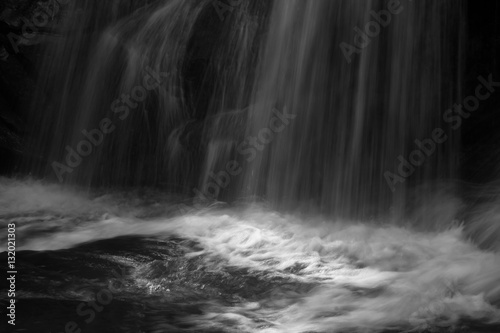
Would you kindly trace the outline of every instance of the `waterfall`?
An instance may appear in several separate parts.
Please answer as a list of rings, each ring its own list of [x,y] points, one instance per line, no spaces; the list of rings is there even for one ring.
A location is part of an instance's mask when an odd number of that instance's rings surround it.
[[[237,8],[216,6],[213,1],[147,1],[105,2],[88,0],[74,3],[61,33],[67,39],[48,48],[42,71],[40,89],[34,103],[31,148],[38,158],[31,160],[27,169],[60,182],[96,186],[157,186],[171,190],[191,193],[198,178],[202,147],[200,141],[205,121],[220,108],[234,108],[237,101],[227,96],[238,95],[245,90],[243,77],[250,77],[252,58],[251,45],[257,37],[256,15],[260,7],[245,3]],[[242,87],[236,87],[235,82],[243,82]],[[43,116],[39,109],[45,109]]]
[[[442,118],[445,111],[459,101],[461,73],[462,4],[446,0],[428,2],[362,1],[240,1],[222,2],[181,0],[104,3],[88,0],[74,5],[64,30],[67,40],[49,49],[41,76],[42,90],[35,99],[33,149],[39,157],[28,168],[63,182],[97,186],[157,186],[207,200],[234,201],[243,198],[259,198],[282,210],[298,209],[331,215],[372,217],[389,211],[402,213],[415,198],[409,190],[417,186],[449,180],[456,176],[458,133]],[[437,128],[444,142],[430,143]],[[47,111],[43,116],[37,111],[42,108]]]
[[[222,148],[227,142],[218,144],[219,155],[213,156],[214,147],[208,154],[208,161],[223,159],[230,168],[235,162],[242,168],[240,176],[232,177],[228,182],[235,183],[240,195],[263,197],[277,207],[288,209],[299,207],[341,216],[373,216],[390,209],[401,211],[410,199],[407,189],[419,184],[440,180],[448,180],[456,176],[456,168],[458,135],[443,120],[443,113],[457,101],[460,92],[461,32],[461,4],[454,1],[400,1],[275,1],[269,21],[268,35],[261,52],[258,73],[253,86],[245,138],[238,145]],[[408,160],[412,151],[419,149],[414,140],[430,139],[435,128],[441,129],[447,140],[436,145],[435,152],[426,157],[410,176],[394,182],[388,172],[398,177],[399,155]],[[205,182],[205,194],[215,196],[214,183],[225,185],[223,174],[217,179],[217,171],[224,170],[224,164],[219,162],[217,170],[211,162],[205,172],[213,172],[212,182]],[[283,113],[292,114],[283,122],[274,118]]]

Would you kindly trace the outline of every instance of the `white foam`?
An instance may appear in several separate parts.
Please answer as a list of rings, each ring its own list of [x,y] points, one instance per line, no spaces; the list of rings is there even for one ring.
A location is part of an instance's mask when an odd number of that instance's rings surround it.
[[[258,207],[237,210],[193,212],[177,217],[158,217],[147,221],[132,215],[120,216],[106,210],[106,206],[76,193],[69,195],[62,188],[25,183],[18,188],[19,194],[4,181],[1,185],[7,190],[0,200],[2,212],[22,216],[25,212],[40,209],[49,212],[76,214],[83,208],[100,212],[83,223],[76,223],[71,219],[54,217],[36,222],[17,219],[18,238],[23,239],[17,250],[52,250],[71,247],[88,241],[126,235],[152,235],[166,238],[173,234],[197,241],[204,250],[188,255],[195,256],[203,254],[205,259],[259,271],[268,276],[284,277],[293,282],[310,284],[315,287],[307,292],[283,288],[264,299],[227,307],[215,302],[202,314],[188,318],[200,328],[214,328],[255,332],[294,332],[317,331],[339,332],[349,330],[374,331],[397,327],[419,329],[434,327],[454,328],[464,318],[500,324],[500,257],[498,253],[481,250],[465,238],[461,226],[438,232],[417,232],[403,227],[375,225],[361,222],[320,220],[312,221],[268,211]]]

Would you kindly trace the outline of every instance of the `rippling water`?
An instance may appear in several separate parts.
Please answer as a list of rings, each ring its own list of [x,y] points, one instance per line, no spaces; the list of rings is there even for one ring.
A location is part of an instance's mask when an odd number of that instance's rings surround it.
[[[73,321],[84,332],[397,332],[405,331],[456,332],[496,332],[500,327],[500,255],[482,250],[467,240],[461,227],[453,227],[441,232],[419,232],[379,221],[333,221],[317,217],[302,217],[283,215],[260,206],[218,207],[191,209],[176,198],[148,190],[118,191],[111,193],[87,193],[33,181],[2,180],[0,202],[2,229],[9,223],[16,223],[19,317],[15,332],[63,332],[66,324]],[[2,261],[6,263],[6,252],[2,252]],[[2,248],[6,248],[6,239],[2,239]]]

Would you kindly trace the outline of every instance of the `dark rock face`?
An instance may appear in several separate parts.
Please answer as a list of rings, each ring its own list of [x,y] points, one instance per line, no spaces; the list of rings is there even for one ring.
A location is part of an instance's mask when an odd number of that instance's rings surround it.
[[[500,92],[498,88],[489,98],[481,102],[478,109],[465,121],[462,130],[462,146],[463,158],[462,163],[463,171],[462,178],[468,182],[479,183],[488,183],[497,179],[500,172],[499,146],[500,134],[498,127],[500,119]],[[498,19],[500,12],[500,1],[481,0],[476,2],[468,1],[466,45],[467,56],[463,96],[473,95],[478,82],[478,76],[487,76],[491,74],[494,81],[500,81],[500,60],[498,56],[500,49],[500,26]]]
[[[33,152],[28,152],[24,143],[29,134],[26,127],[28,114],[35,94],[38,69],[43,53],[43,47],[54,37],[62,17],[64,8],[55,0],[38,1],[32,0],[7,0],[0,3],[0,174],[10,175],[16,172],[18,166],[27,155],[33,155]]]
[[[32,61],[25,54],[26,51],[23,47],[18,54],[9,54],[2,60],[0,60],[0,172],[5,173],[9,173],[13,171],[17,163],[24,153],[23,142],[23,138],[25,134],[25,125],[27,115],[35,88],[35,79],[30,72]]]

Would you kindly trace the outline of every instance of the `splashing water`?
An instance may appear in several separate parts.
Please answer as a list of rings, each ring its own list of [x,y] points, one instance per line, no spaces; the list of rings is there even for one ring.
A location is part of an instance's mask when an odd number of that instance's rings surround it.
[[[67,256],[75,259],[84,254],[81,264],[91,270],[101,267],[106,271],[119,264],[127,269],[127,287],[114,297],[121,302],[134,302],[146,307],[144,324],[152,330],[167,326],[178,331],[241,332],[361,332],[443,330],[455,329],[471,332],[500,326],[500,286],[500,258],[497,253],[482,251],[467,239],[462,228],[457,226],[438,232],[421,232],[387,223],[326,219],[318,216],[300,217],[280,214],[257,205],[235,208],[208,208],[204,210],[180,211],[179,200],[154,192],[91,194],[34,181],[17,181],[1,179],[0,215],[5,222],[16,223],[18,243],[18,262],[38,277],[24,276],[38,287],[27,286],[20,297],[28,302],[41,297],[72,301],[85,299],[78,291],[88,285],[106,285],[106,281],[97,282],[84,274],[72,283],[59,284],[57,294],[50,293],[53,277],[39,264],[45,255],[59,263],[66,275],[73,276]],[[171,302],[178,307],[176,320],[151,315],[156,310],[167,314],[164,302]],[[197,311],[182,312],[183,306],[198,306]],[[70,312],[66,320],[79,319],[78,314]],[[106,274],[101,272],[97,279],[105,279]]]

